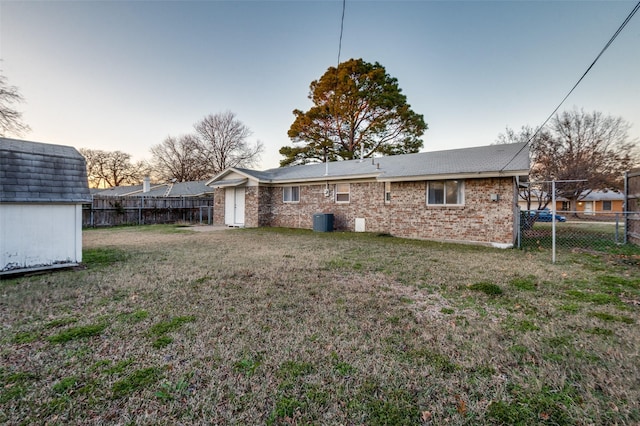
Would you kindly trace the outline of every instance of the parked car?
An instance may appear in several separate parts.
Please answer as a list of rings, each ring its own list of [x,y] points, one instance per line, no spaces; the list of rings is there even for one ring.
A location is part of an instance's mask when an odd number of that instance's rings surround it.
[[[552,222],[552,212],[547,208],[539,210],[532,210],[528,211],[528,214],[533,217],[537,214],[537,222]],[[566,217],[561,215],[555,214],[555,220],[559,222],[566,222]]]

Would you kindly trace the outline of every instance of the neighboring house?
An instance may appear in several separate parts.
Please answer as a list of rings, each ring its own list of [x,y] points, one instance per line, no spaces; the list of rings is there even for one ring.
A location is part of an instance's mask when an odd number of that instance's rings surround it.
[[[84,211],[83,224],[87,226],[110,226],[128,224],[174,223],[181,221],[208,223],[212,222],[213,188],[205,185],[205,181],[178,182],[174,183],[151,184],[149,178],[145,178],[143,185],[127,186],[120,186],[92,192],[91,206],[87,206]]]
[[[138,197],[142,196],[149,197],[208,197],[213,195],[213,189],[205,184],[208,181],[196,181],[171,183],[151,184],[146,177],[143,185],[125,186],[119,186],[106,189],[98,189],[92,190],[92,195],[101,196],[126,197]]]
[[[624,194],[613,190],[591,191],[576,203],[576,211],[587,215],[591,215],[615,213],[620,213],[624,211]],[[571,211],[570,203],[568,199],[561,197],[556,197],[556,211]],[[521,197],[518,202],[519,206],[523,210],[527,209],[526,201]],[[534,192],[534,199],[532,199],[531,208],[534,209],[538,207],[538,200]],[[546,208],[552,209],[551,203]]]
[[[615,213],[620,213],[624,211],[624,205],[625,197],[623,193],[609,190],[611,191],[592,191],[583,198],[577,202],[576,208],[578,212],[582,212],[587,215]],[[563,210],[569,210],[570,206],[568,200],[562,200],[561,205],[557,207]]]
[[[0,275],[24,271],[73,266],[82,261],[82,204],[91,201],[87,180],[84,157],[73,147],[47,144],[12,139],[0,138]]]
[[[512,246],[516,236],[517,192],[519,181],[527,178],[529,170],[529,152],[525,144],[505,144],[480,147],[315,164],[279,168],[263,171],[235,168],[226,169],[207,183],[216,189],[214,197],[214,223],[248,227],[269,226],[314,229],[313,216],[318,213],[332,214],[335,229],[387,233],[395,236],[434,240],[491,244],[503,247]]]

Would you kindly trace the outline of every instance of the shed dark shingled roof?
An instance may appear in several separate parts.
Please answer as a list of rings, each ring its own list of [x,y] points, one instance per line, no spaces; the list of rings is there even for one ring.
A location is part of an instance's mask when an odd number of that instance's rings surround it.
[[[84,157],[73,147],[40,143],[13,139],[0,138],[0,203],[40,203],[44,202],[67,203],[82,203],[91,202],[91,197],[88,186]]]

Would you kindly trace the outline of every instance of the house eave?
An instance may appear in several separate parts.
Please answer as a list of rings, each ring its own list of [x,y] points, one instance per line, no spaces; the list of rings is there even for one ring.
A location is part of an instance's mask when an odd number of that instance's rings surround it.
[[[245,172],[232,167],[224,170],[217,175],[213,177],[209,180],[205,182],[205,185],[210,186],[216,182],[221,180],[227,175],[231,173],[236,173],[244,177],[248,180],[256,181],[261,183],[261,180],[252,175]]]
[[[207,185],[215,189],[220,188],[228,188],[241,186],[247,183],[248,182],[248,178],[243,178],[241,179],[233,179],[225,181],[223,180],[217,181],[212,183],[208,183]]]

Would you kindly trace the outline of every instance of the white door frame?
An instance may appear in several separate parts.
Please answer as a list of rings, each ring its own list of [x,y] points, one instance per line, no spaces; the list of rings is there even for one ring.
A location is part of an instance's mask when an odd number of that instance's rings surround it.
[[[244,226],[245,220],[244,214],[245,210],[245,187],[233,187],[231,188],[225,188],[225,224],[229,226]]]

